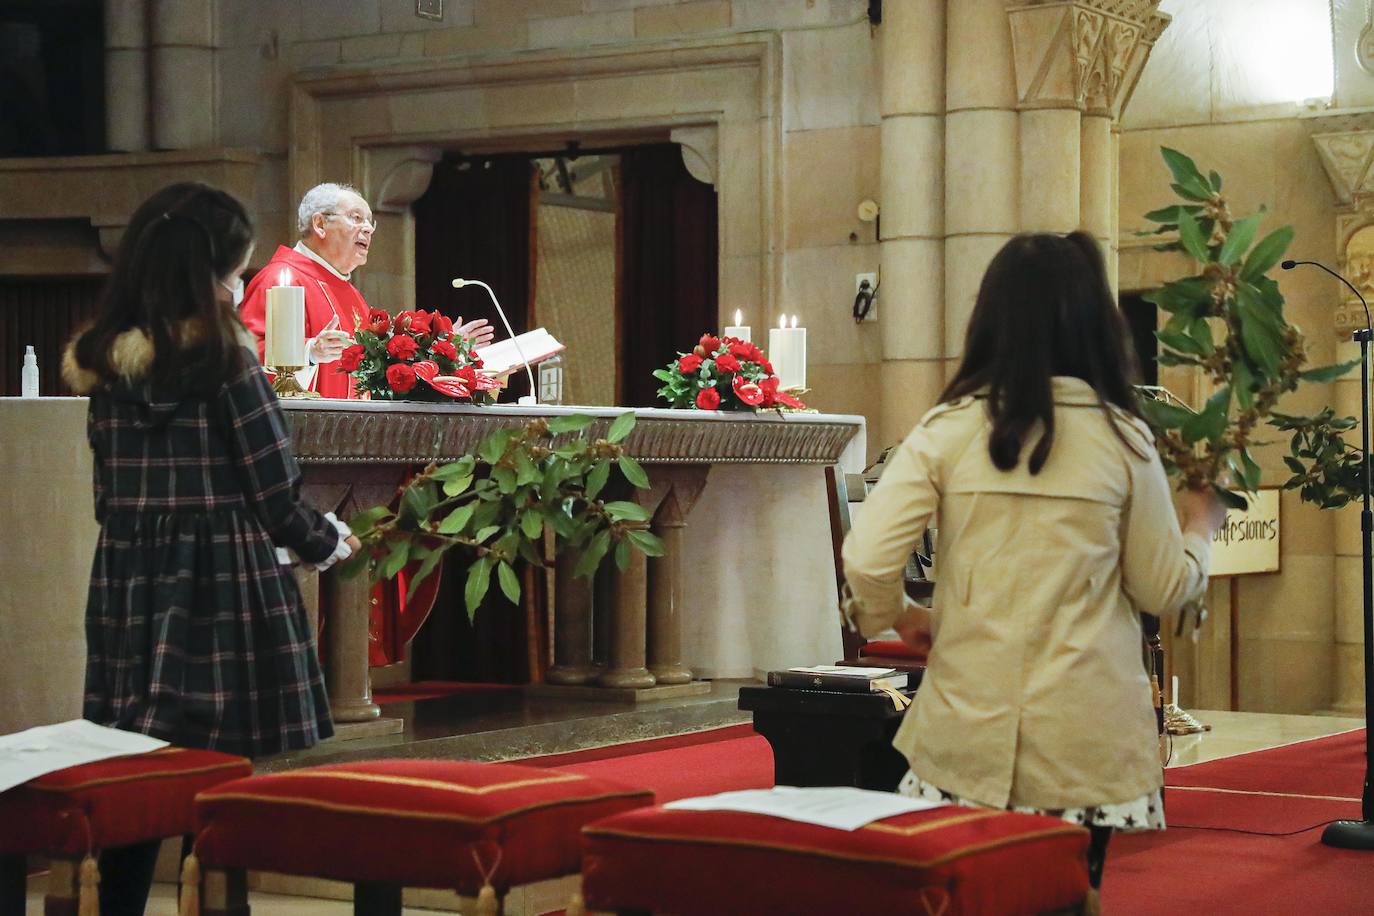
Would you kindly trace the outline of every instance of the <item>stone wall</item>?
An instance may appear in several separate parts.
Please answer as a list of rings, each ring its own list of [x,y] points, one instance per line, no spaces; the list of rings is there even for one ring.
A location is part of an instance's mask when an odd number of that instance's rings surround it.
[[[1120,140],[1120,287],[1126,291],[1146,289],[1190,272],[1183,257],[1152,252],[1152,241],[1132,237],[1146,225],[1142,214],[1174,200],[1158,147],[1176,147],[1224,176],[1233,211],[1243,214],[1265,207],[1269,212],[1262,233],[1290,223],[1297,232],[1290,256],[1339,266],[1337,199],[1311,136],[1349,128],[1348,121],[1365,117],[1338,114],[1374,99],[1374,80],[1354,64],[1353,46],[1365,17],[1343,9],[1334,19],[1336,76],[1331,111],[1302,104],[1305,91],[1296,84],[1285,101],[1280,87],[1271,86],[1263,98],[1242,79],[1247,69],[1283,70],[1285,47],[1239,30],[1248,17],[1284,14],[1305,28],[1326,16],[1324,3],[1301,0],[1281,10],[1268,0],[1256,6],[1230,0],[1206,8],[1178,0],[1166,0],[1162,7],[1175,15],[1140,83]],[[1358,515],[1351,510],[1319,512],[1288,492],[1282,493],[1281,572],[1237,579],[1240,709],[1300,713],[1332,708],[1349,713],[1360,707]],[[1226,709],[1229,703],[1231,582],[1217,580],[1209,597],[1211,616],[1196,640],[1171,640],[1169,658],[1180,678],[1184,706]],[[1336,282],[1310,269],[1274,273],[1286,297],[1289,318],[1305,332],[1312,361],[1321,365],[1354,355],[1333,322],[1342,297]],[[1307,386],[1281,403],[1286,413],[1314,412],[1329,403],[1346,413],[1358,411],[1358,381]],[[1288,443],[1278,434],[1274,445],[1257,450],[1266,486],[1278,486],[1291,475],[1281,461]],[[1199,379],[1189,371],[1162,370],[1161,382],[1187,400],[1200,398]]]

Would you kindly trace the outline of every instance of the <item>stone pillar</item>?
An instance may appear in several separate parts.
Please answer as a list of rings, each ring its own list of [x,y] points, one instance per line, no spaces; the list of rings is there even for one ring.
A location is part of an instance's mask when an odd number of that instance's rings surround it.
[[[1074,107],[1025,110],[1019,115],[1021,227],[1022,231],[1068,233],[1081,227],[1081,115]]]
[[[649,588],[647,650],[648,666],[659,684],[686,684],[692,680],[692,673],[682,662],[682,615],[685,598],[685,587],[682,570],[682,556],[686,525],[685,519],[704,487],[710,466],[670,468],[660,472],[671,480],[672,488],[661,504],[652,521],[652,531],[662,539],[665,549],[664,556],[648,560]]]
[[[646,665],[647,564],[645,555],[637,551],[632,551],[628,567],[617,574],[612,591],[611,619],[608,635],[608,655],[606,669],[597,680],[601,686],[615,688],[644,688],[653,686],[658,682]],[[641,523],[636,527],[647,528],[647,523]]]
[[[992,257],[1020,228],[1020,147],[1015,70],[1005,0],[959,0],[947,4],[945,195],[945,357],[953,359],[961,355],[968,322],[984,272]]]
[[[882,29],[881,150],[881,281],[882,389],[891,394],[883,399],[877,436],[882,446],[898,442],[937,398],[943,384],[944,260],[944,112],[945,0],[906,0],[885,5]]]
[[[554,665],[546,672],[545,682],[558,685],[583,685],[595,680],[596,672],[592,662],[592,580],[587,577],[575,577],[573,573],[581,554],[566,548],[556,557],[554,583]]]
[[[106,121],[106,145],[111,152],[134,152],[147,150],[149,145],[147,17],[147,0],[104,0]]]
[[[639,689],[656,686],[657,680],[647,667],[647,629],[648,579],[647,556],[632,549],[627,569],[618,570],[609,555],[605,563],[614,575],[610,590],[609,625],[605,634],[607,658],[605,670],[600,673],[597,682],[602,687]],[[651,479],[653,486],[648,490],[636,489],[622,497],[638,503],[647,510],[651,518],[667,495],[670,488],[669,478],[663,469],[655,468]],[[648,528],[649,522],[627,523],[628,527]]]
[[[1083,115],[1081,124],[1080,211],[1079,226],[1098,240],[1109,253],[1113,249],[1117,235],[1113,200],[1118,161],[1114,152],[1115,140],[1110,117],[1102,114]]]
[[[160,149],[188,149],[210,147],[216,143],[215,121],[213,0],[150,0],[152,75],[151,94],[153,147]]]
[[[371,700],[368,644],[371,585],[366,575],[345,578],[330,570],[321,576],[321,585],[329,593],[331,611],[324,628],[326,668],[325,673],[332,717],[338,722],[368,721],[380,717],[380,707]]]
[[[1339,259],[1337,270],[1361,287],[1366,299],[1374,299],[1362,262],[1367,263],[1368,233],[1374,230],[1374,197],[1369,190],[1369,163],[1374,155],[1374,118],[1364,115],[1317,120],[1313,127],[1313,141],[1332,186],[1336,208],[1335,240]],[[1364,711],[1364,658],[1361,512],[1358,503],[1328,513],[1334,516],[1336,565],[1334,662],[1332,676],[1332,712],[1356,716]],[[1333,329],[1339,341],[1335,357],[1338,362],[1357,360],[1360,355],[1359,345],[1352,341],[1352,331],[1365,325],[1365,313],[1360,303],[1343,288],[1333,283],[1330,287],[1338,296],[1333,309]],[[1362,406],[1360,374],[1357,368],[1334,383],[1334,408],[1338,416],[1360,417]],[[1351,432],[1350,441],[1359,447],[1360,429]]]

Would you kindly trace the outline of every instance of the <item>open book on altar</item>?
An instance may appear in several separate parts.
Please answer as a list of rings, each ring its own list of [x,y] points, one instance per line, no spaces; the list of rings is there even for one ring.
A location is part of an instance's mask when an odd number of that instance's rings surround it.
[[[495,342],[481,349],[478,355],[482,359],[484,371],[497,377],[504,376],[522,368],[521,351],[531,367],[565,349],[565,345],[556,340],[545,328],[541,327],[507,339]]]

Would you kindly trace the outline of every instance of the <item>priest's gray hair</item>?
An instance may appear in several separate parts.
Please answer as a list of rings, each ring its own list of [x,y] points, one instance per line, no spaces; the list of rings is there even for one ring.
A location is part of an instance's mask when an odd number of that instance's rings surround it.
[[[322,183],[310,189],[302,198],[298,208],[298,233],[302,238],[310,232],[312,218],[316,213],[335,213],[340,201],[345,194],[356,194],[361,197],[360,193],[350,185],[337,183]]]

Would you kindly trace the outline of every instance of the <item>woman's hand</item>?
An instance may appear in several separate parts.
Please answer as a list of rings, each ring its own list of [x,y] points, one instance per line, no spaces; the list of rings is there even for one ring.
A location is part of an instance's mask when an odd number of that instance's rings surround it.
[[[904,644],[917,652],[928,653],[932,647],[931,614],[929,609],[918,606],[911,606],[895,621],[893,626]]]
[[[361,542],[359,540],[356,536],[350,534],[345,538],[345,542],[353,552],[349,555],[357,554],[362,548]]]
[[[1227,509],[1213,489],[1187,489],[1182,492],[1179,501],[1182,512],[1184,529],[1210,539],[1225,522]]]

